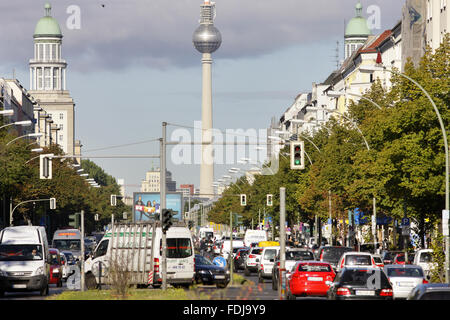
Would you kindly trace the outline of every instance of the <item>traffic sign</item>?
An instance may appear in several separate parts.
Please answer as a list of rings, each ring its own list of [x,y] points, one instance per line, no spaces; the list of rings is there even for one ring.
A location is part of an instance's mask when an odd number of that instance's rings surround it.
[[[226,259],[220,256],[216,256],[218,257],[214,258],[212,262],[216,265],[217,265],[224,268],[226,267]]]
[[[405,236],[410,236],[410,226],[408,225],[403,225],[402,228],[402,235]]]
[[[442,232],[443,236],[448,236],[450,235],[449,226],[449,210],[443,210],[442,215]]]
[[[410,226],[410,219],[405,217],[403,219],[402,217],[401,224],[403,226]]]

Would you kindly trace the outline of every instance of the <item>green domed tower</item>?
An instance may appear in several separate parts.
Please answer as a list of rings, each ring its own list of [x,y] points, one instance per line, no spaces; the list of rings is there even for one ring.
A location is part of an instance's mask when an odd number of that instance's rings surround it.
[[[45,134],[44,138],[40,141],[41,146],[48,146],[55,143],[59,145],[65,153],[70,155],[74,154],[74,137],[75,117],[74,110],[75,104],[66,87],[66,73],[67,63],[62,57],[62,40],[63,36],[58,21],[52,17],[50,4],[46,3],[44,7],[45,15],[39,19],[35,27],[33,36],[34,40],[34,56],[29,60],[30,80],[30,93],[43,110],[38,112],[36,115],[39,130]]]
[[[350,20],[346,27],[345,36],[345,60],[349,57],[363,45],[371,34],[371,32],[368,26],[367,21],[362,15],[362,11],[363,7],[359,1],[355,8],[356,12],[356,16]]]

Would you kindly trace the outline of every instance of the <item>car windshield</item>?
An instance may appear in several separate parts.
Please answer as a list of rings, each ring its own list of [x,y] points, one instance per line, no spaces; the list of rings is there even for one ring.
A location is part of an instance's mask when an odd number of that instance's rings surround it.
[[[427,263],[432,262],[432,254],[429,252],[423,252],[423,254],[422,252],[420,256],[420,260],[419,262],[423,263]]]
[[[191,240],[188,238],[167,238],[167,258],[186,258],[192,256],[192,251]]]
[[[260,255],[263,249],[257,248],[259,249],[255,249],[255,248],[251,250],[250,254],[256,255]]]
[[[387,273],[388,277],[417,277],[421,278],[424,276],[421,268],[388,268]]]
[[[397,259],[396,257],[397,262],[405,262],[405,254],[401,254],[397,255]],[[414,258],[414,255],[410,253],[408,255],[408,262],[412,262]]]
[[[322,255],[322,260],[328,262],[333,262],[337,263],[341,257],[345,252],[353,251],[353,249],[352,248],[344,247],[325,247],[322,252],[323,256]]]
[[[331,268],[329,265],[317,264],[299,264],[298,271],[305,272],[331,272]]]
[[[369,287],[377,286],[377,288],[382,287],[389,287],[389,281],[386,276],[384,272],[378,270],[368,269],[370,270],[364,269],[345,269],[341,276],[340,283],[343,285],[360,286],[365,287]]]
[[[450,300],[450,291],[442,291],[440,292],[428,292],[423,295],[421,299],[424,300]]]
[[[42,260],[43,256],[42,251],[42,245],[28,245],[22,244],[24,245],[0,245],[0,261],[21,261],[38,260]]]
[[[195,258],[195,265],[214,265],[209,259],[203,256],[199,255],[198,254]]]
[[[51,253],[50,256],[51,257],[50,262],[51,260],[50,264],[53,265],[59,265],[58,256],[56,253]]]
[[[288,260],[295,260],[293,261],[302,260],[314,260],[314,255],[309,251],[287,251],[285,255],[287,261]]]
[[[373,257],[373,258],[375,262],[375,263],[379,263],[379,264],[383,263],[381,258],[379,257]]]
[[[61,250],[73,250],[77,251],[81,250],[81,240],[77,239],[69,240],[65,239],[63,240],[53,240],[53,247],[58,249]]]
[[[276,253],[277,253],[275,249],[269,249],[265,251],[264,255],[264,259],[267,260],[275,259],[276,255]]]
[[[347,255],[345,258],[345,265],[351,266],[366,265],[370,265],[372,264],[371,260],[371,256],[365,255]]]

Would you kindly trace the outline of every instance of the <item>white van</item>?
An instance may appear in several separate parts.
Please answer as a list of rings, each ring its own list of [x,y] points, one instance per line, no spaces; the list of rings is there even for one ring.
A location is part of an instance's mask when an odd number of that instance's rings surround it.
[[[0,234],[0,296],[3,296],[5,292],[16,291],[39,291],[42,296],[48,295],[50,275],[50,257],[46,232],[44,227],[36,226],[16,226],[3,229]]]
[[[214,229],[209,227],[201,227],[199,231],[199,235],[200,239],[202,238],[209,239],[213,239],[214,237]]]
[[[77,229],[60,229],[55,231],[52,242],[52,248],[56,248],[60,251],[71,251],[75,259],[81,260],[81,232]]]
[[[275,261],[276,258],[280,250],[280,246],[267,246],[269,247],[264,247],[262,253],[261,252],[260,262],[258,266],[258,281],[259,283],[263,283],[265,278],[266,279],[272,278],[272,271]]]
[[[161,267],[162,263],[162,230],[158,222],[136,222],[138,223],[113,225],[115,229],[107,231],[95,249],[92,256],[85,263],[86,284],[88,288],[94,288],[100,283],[110,284],[109,270],[111,266],[130,273],[130,283],[139,287],[145,287],[150,284],[154,287],[160,287],[162,283]],[[195,277],[194,262],[195,255],[191,233],[187,227],[181,223],[175,224],[166,233],[167,248],[167,283],[177,286],[187,286],[192,285]]]
[[[227,260],[229,256],[230,252],[231,245],[231,241],[229,240],[225,240],[222,242],[221,253],[222,257],[226,259]],[[236,248],[244,247],[244,243],[242,239],[234,239],[233,237],[233,249]]]
[[[262,241],[267,241],[267,232],[264,230],[255,230],[247,229],[245,233],[244,240],[244,245],[247,247],[251,247],[249,246],[253,243],[258,243]]]

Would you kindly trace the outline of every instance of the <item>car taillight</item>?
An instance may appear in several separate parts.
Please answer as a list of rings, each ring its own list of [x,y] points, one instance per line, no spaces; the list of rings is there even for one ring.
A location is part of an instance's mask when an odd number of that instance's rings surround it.
[[[393,296],[393,290],[391,289],[382,289],[380,293],[380,296]]]
[[[154,273],[159,273],[159,258],[154,258]]]
[[[278,262],[277,265],[278,268],[280,266],[280,262]]]
[[[351,295],[350,290],[347,288],[338,288],[336,294],[339,296],[346,296]]]
[[[321,261],[323,261],[323,252],[322,252],[319,259]]]
[[[344,259],[343,259],[340,266],[341,270],[344,266]]]
[[[428,284],[429,282],[426,280],[424,278],[422,283],[424,284]]]

